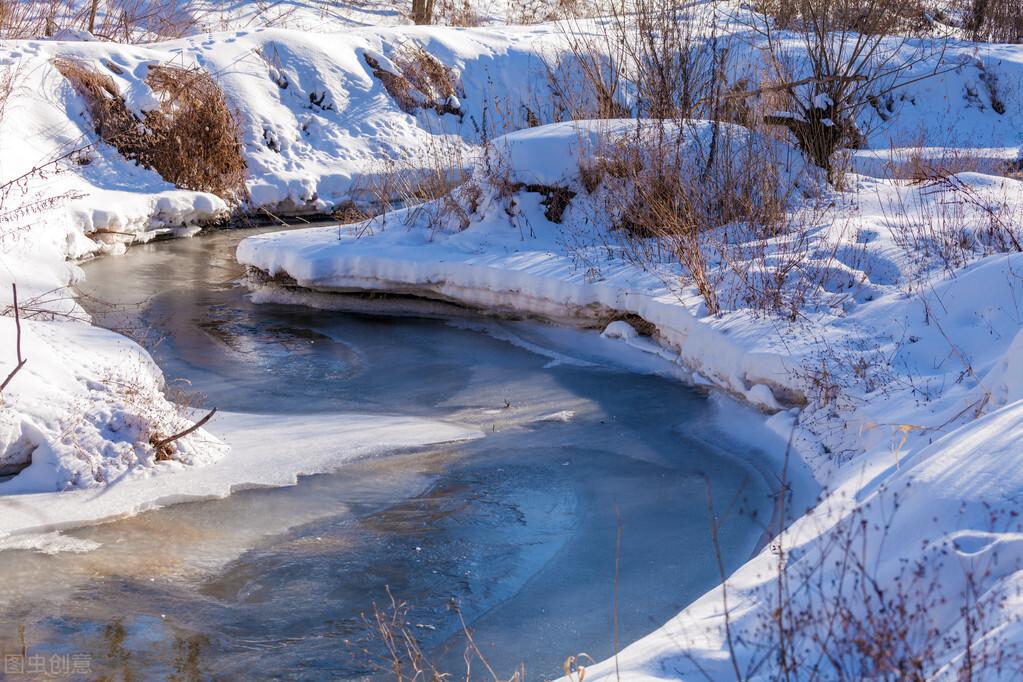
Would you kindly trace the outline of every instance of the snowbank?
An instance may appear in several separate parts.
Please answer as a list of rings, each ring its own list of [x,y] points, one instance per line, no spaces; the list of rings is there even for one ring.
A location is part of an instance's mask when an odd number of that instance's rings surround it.
[[[832,650],[837,658],[851,657],[848,670],[853,678],[876,675],[866,654],[842,652],[844,632],[856,632],[869,619],[862,591],[863,582],[874,581],[889,597],[866,603],[893,629],[907,626],[909,647],[897,640],[888,643],[893,658],[916,653],[937,679],[954,679],[970,643],[976,679],[1014,679],[1018,672],[1021,605],[1019,591],[1023,565],[1023,535],[1018,516],[1018,499],[1023,492],[1019,440],[1023,427],[1023,402],[1015,402],[960,428],[914,454],[901,468],[886,471],[880,486],[847,485],[825,500],[814,514],[798,520],[771,545],[786,548],[790,558],[784,567],[793,591],[785,596],[789,612],[806,617],[810,625],[794,630],[790,651],[802,646],[817,650],[809,638],[827,636],[829,613],[841,599],[851,605],[852,622],[832,634]],[[700,598],[657,632],[622,651],[617,662],[624,676],[636,680],[729,678],[734,675],[726,634],[721,587]],[[777,652],[778,642],[763,608],[764,601],[777,600],[778,559],[776,550],[763,552],[728,578],[730,627],[741,671],[747,671]],[[616,680],[615,662],[607,661],[587,670],[587,679]],[[861,560],[866,569],[842,572],[831,565],[844,559],[851,564]],[[851,538],[857,541],[848,554],[833,551]],[[774,679],[769,672],[753,673],[746,680]],[[928,637],[916,630],[936,627]]]
[[[554,321],[599,327],[620,314],[636,315],[656,327],[659,339],[676,353],[678,362],[729,391],[771,408],[778,404],[757,385],[775,386],[787,399],[798,399],[787,380],[788,371],[782,358],[750,348],[749,340],[734,339],[697,322],[700,307],[692,293],[675,290],[654,274],[623,263],[612,263],[596,272],[580,268],[580,250],[597,250],[591,246],[575,248],[562,225],[547,221],[538,193],[524,191],[514,197],[514,218],[493,198],[483,201],[468,230],[435,232],[416,225],[406,230],[401,212],[372,223],[378,232],[371,238],[359,239],[360,229],[340,230],[330,227],[262,235],[244,240],[238,248],[238,260],[271,276],[286,275],[301,287],[316,291],[382,291],[412,294],[454,302],[498,314],[527,314]],[[510,134],[493,143],[509,164],[508,182],[568,188],[582,196],[579,157],[598,149],[608,135],[626,136],[635,125],[632,121],[562,123]],[[695,123],[695,136],[706,137],[710,124]],[[564,223],[571,223],[574,206],[570,202]]]

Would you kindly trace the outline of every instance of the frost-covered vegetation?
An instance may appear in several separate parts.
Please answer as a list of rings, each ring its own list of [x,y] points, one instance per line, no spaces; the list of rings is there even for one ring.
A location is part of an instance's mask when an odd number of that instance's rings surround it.
[[[191,425],[187,401],[167,401],[158,369],[135,343],[91,326],[67,289],[79,276],[78,259],[123,252],[128,244],[248,220],[314,216],[337,224],[247,238],[237,250],[258,300],[324,303],[329,292],[388,292],[449,301],[497,315],[528,316],[594,328],[683,366],[692,381],[756,406],[785,443],[784,467],[804,462],[827,492],[813,510],[788,509],[783,478],[777,507],[785,526],[765,550],[661,629],[585,672],[586,679],[1013,679],[1023,665],[1019,503],[1023,450],[1023,178],[1023,7],[1015,0],[894,3],[887,0],[824,0],[439,3],[209,3],[111,2],[0,2],[1,262],[21,294],[17,305],[1,285],[0,374],[28,358],[1,393],[0,466],[20,472],[0,494],[104,486],[126,473],[199,468],[225,456],[226,446]]]

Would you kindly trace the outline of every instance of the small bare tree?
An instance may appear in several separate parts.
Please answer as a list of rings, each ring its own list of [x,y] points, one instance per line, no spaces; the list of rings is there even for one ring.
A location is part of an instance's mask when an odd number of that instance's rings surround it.
[[[870,101],[910,82],[934,74],[934,70],[911,80],[906,76],[911,69],[943,49],[941,40],[932,48],[911,47],[907,35],[898,35],[908,27],[905,6],[885,0],[761,0],[753,17],[754,28],[765,40],[770,79],[785,86],[777,91],[783,95],[785,110],[766,116],[767,123],[788,128],[809,160],[826,170],[831,181],[839,180],[834,156],[839,149],[859,147],[863,142],[860,114]],[[793,36],[801,45],[793,49]]]

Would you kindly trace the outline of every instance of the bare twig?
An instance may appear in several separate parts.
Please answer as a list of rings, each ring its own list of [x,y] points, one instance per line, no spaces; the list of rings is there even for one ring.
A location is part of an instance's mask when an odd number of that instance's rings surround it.
[[[158,452],[171,443],[196,431],[208,422],[217,412],[217,408],[213,408],[209,413],[190,427],[179,433],[163,439],[153,444],[154,449]]]
[[[0,386],[0,393],[2,393],[17,373],[23,368],[27,361],[22,355],[21,348],[21,339],[22,335],[17,295],[16,283],[12,283],[13,303],[13,308],[16,327],[16,347],[17,363],[13,370],[9,373],[3,382]]]

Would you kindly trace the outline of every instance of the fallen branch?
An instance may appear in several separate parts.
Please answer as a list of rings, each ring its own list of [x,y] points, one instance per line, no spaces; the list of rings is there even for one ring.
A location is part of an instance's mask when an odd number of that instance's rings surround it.
[[[217,408],[213,408],[206,416],[196,422],[190,427],[181,432],[158,441],[152,444],[157,453],[157,458],[160,459],[161,452],[171,443],[196,431],[208,422],[217,412]],[[165,458],[170,458],[165,455]]]
[[[22,357],[21,346],[21,328],[17,294],[16,284],[12,282],[13,304],[13,308],[16,327],[16,346],[17,364],[0,385],[0,393],[2,393],[17,373],[23,368],[27,361]]]

